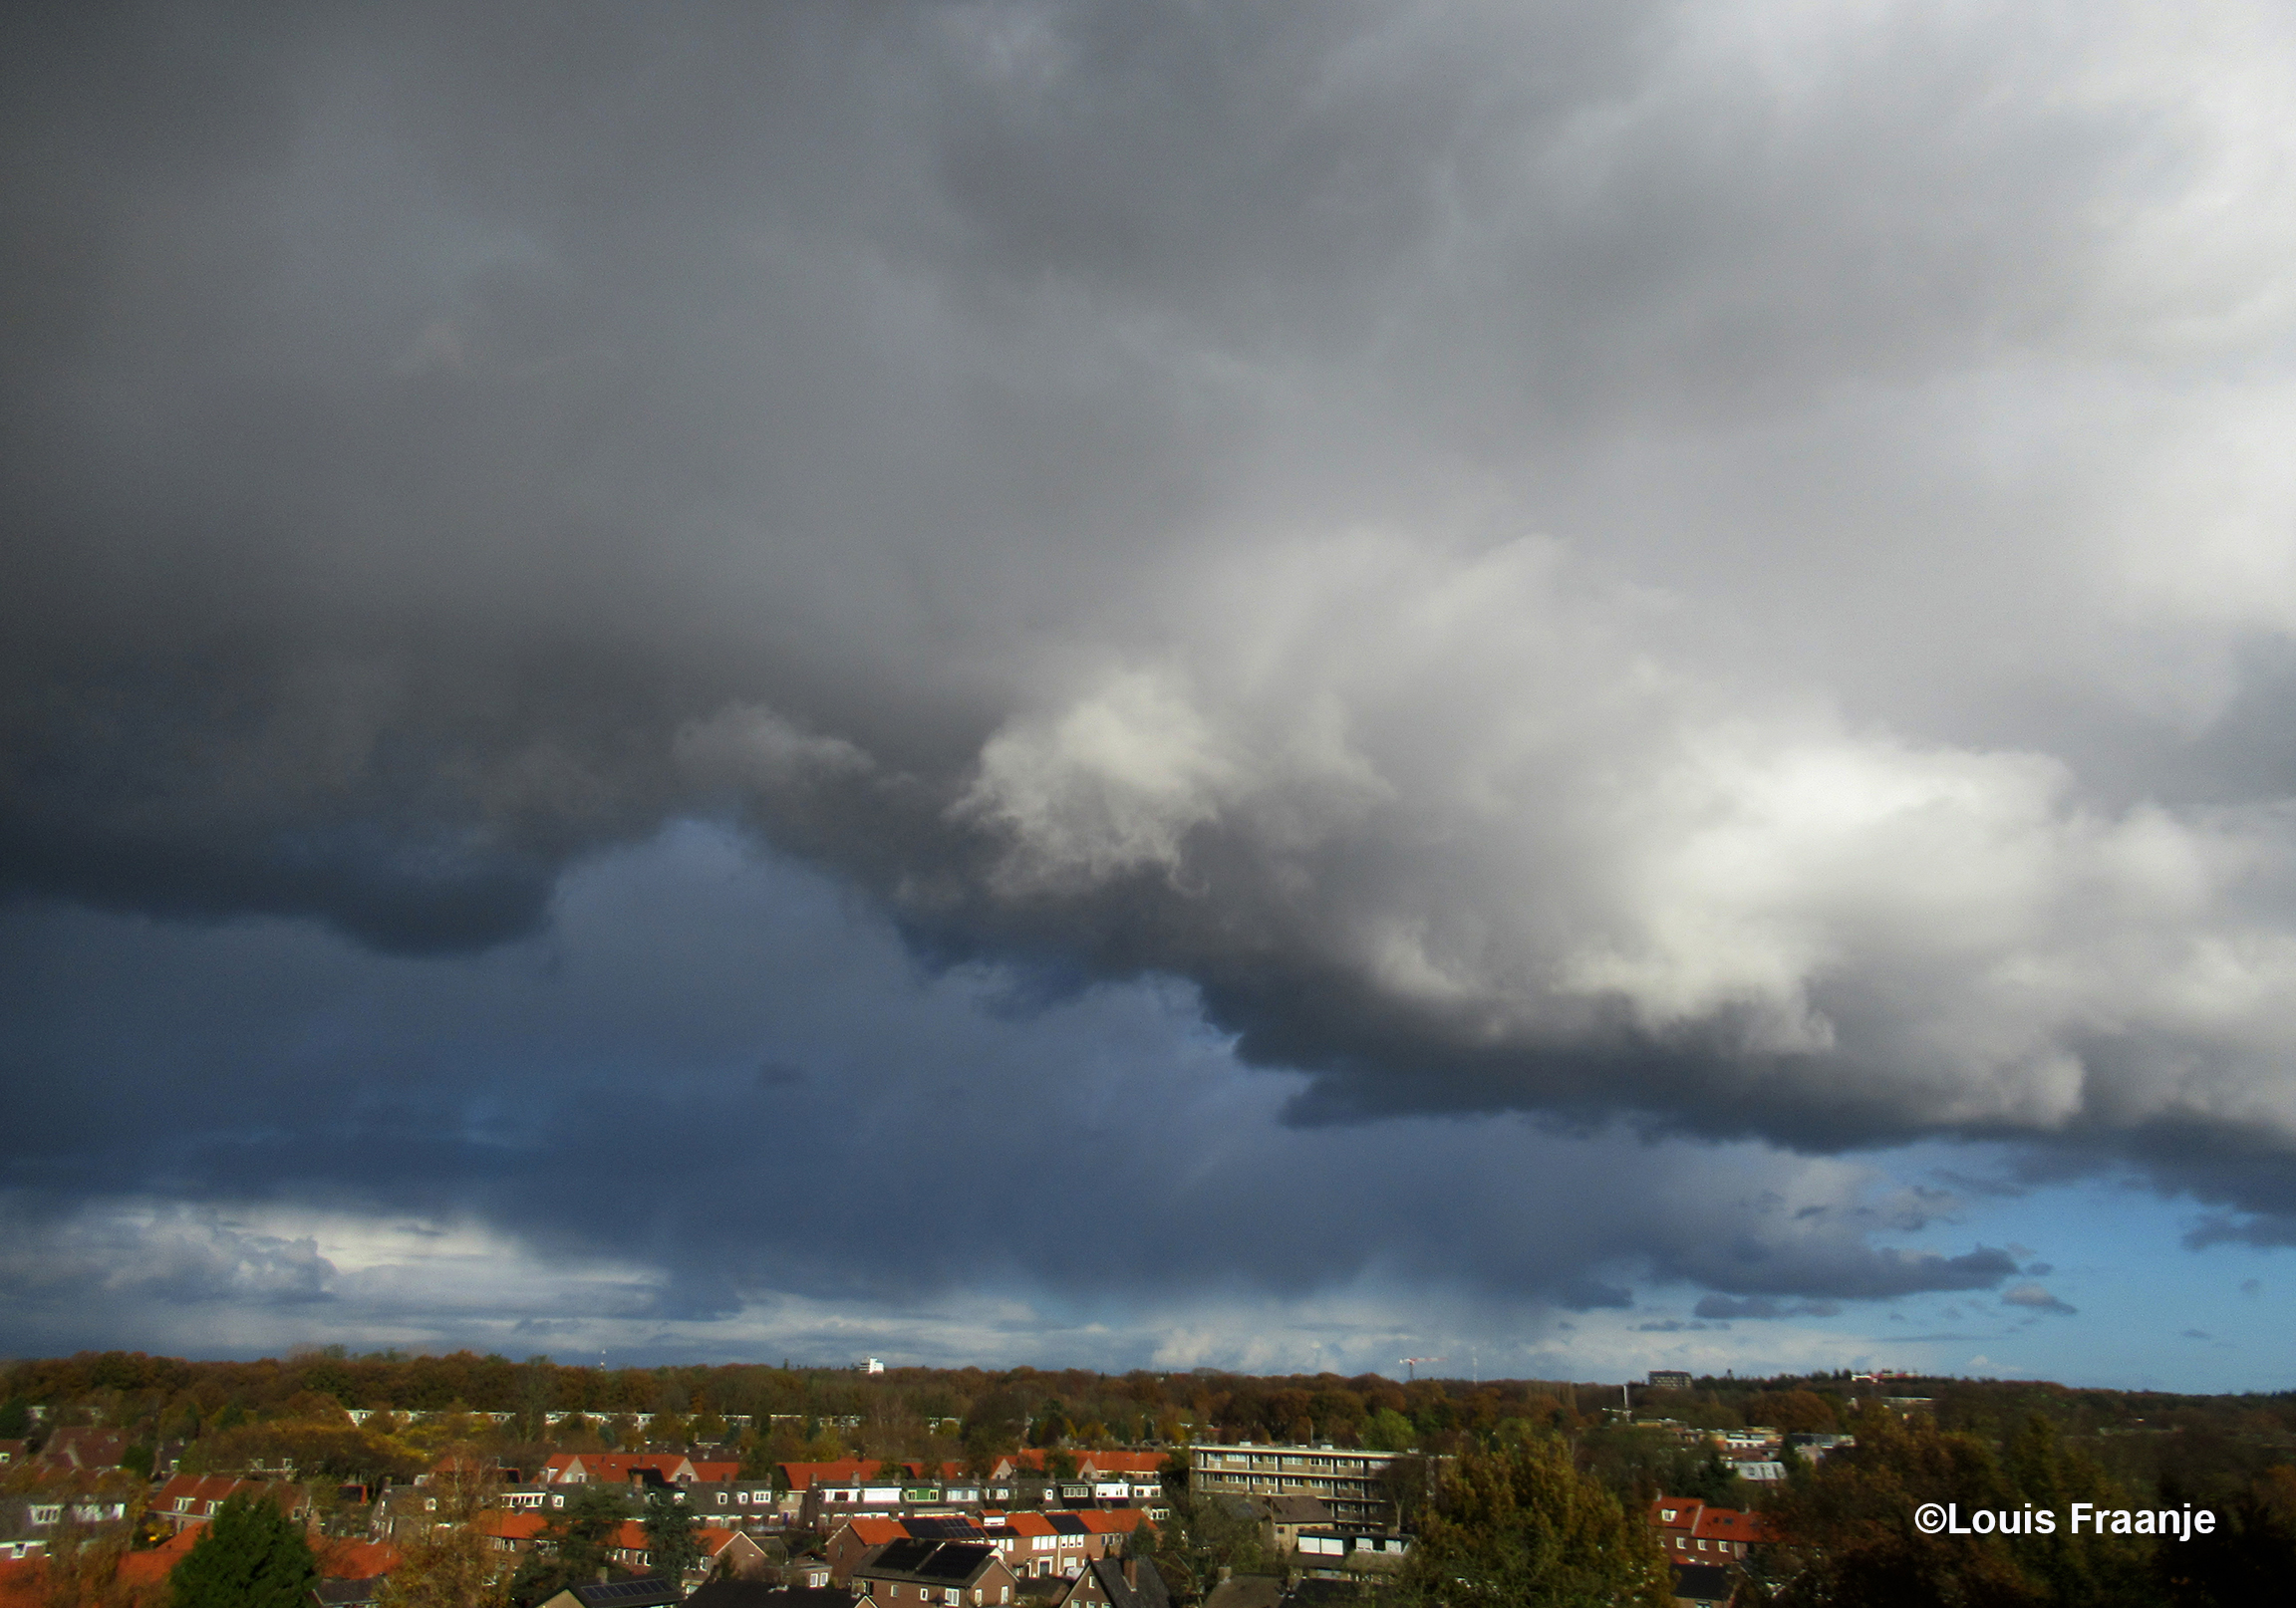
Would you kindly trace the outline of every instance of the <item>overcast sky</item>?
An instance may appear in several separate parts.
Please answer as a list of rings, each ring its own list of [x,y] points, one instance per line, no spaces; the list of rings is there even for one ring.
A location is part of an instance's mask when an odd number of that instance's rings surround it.
[[[1893,1365],[2117,1383],[2287,1389],[2296,1140],[2296,23],[2283,5],[1612,4],[888,5],[18,8],[0,29],[0,1348],[259,1352],[309,1340],[622,1355],[1384,1369],[1413,1354],[1519,1375]]]

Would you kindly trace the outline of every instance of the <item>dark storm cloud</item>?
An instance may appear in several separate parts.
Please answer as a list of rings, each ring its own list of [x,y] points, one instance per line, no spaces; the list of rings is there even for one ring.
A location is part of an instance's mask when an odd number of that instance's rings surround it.
[[[1730,7],[971,7],[39,12],[5,25],[0,339],[0,885],[21,898],[169,918],[309,917],[394,955],[532,954],[569,875],[699,809],[851,879],[937,960],[1032,966],[1055,1013],[1101,978],[1179,977],[1248,1062],[1310,1074],[1287,1110],[1301,1157],[1484,1112],[1830,1151],[1947,1133],[2134,1159],[2269,1238],[2287,1209],[2296,868],[2279,750],[2290,627],[2285,341],[2284,18],[2235,4],[2167,33],[2139,9],[2077,20],[1898,8],[1836,17]],[[181,1029],[175,1074],[234,1110],[294,1099],[365,1157],[354,1177],[468,1191],[545,1238],[531,1160],[714,1109],[674,1056],[625,1056],[610,1012],[497,1057],[445,1032],[400,1100],[357,1032],[250,1053],[299,982],[351,962],[263,928],[228,1030]],[[1462,1275],[1598,1305],[1612,1255],[1749,1299],[1998,1286],[1994,1251],[1892,1259],[1866,1242],[1921,1204],[1864,1218],[1841,1191],[1682,1232],[1634,1211],[1547,1259],[1443,1199],[1359,1230],[1360,1264],[1445,1246]],[[126,1061],[74,1032],[10,1049],[29,1096],[19,1182],[67,1189],[74,1071]],[[199,1191],[290,1177],[258,1116],[151,1130],[136,1176]],[[1220,1211],[1265,1219],[1268,1281],[1312,1214],[1220,1174],[1154,1259],[1168,1277],[1236,1264]],[[829,1051],[742,1040],[701,1057],[743,1100],[831,1121]],[[740,1281],[697,1259],[661,1299],[720,1311]],[[11,965],[100,988],[56,959],[46,915]],[[1036,1087],[982,1055],[950,1091]],[[566,1100],[567,1079],[602,1061],[649,1071]],[[1045,1242],[1030,1266],[1089,1283],[1098,1265]],[[896,1228],[895,1191],[861,1192],[856,1220]],[[488,1104],[431,1079],[460,1056]]]
[[[1087,1305],[1269,1291],[1298,1299],[1361,1280],[1470,1289],[1481,1300],[1588,1310],[1631,1306],[1630,1280],[1694,1281],[1717,1289],[1858,1297],[2001,1282],[1992,1253],[1914,1254],[1876,1239],[1954,1236],[1934,1198],[1901,1198],[1866,1169],[1691,1145],[1654,1149],[1619,1133],[1562,1140],[1522,1123],[1418,1121],[1311,1131],[1281,1126],[1282,1085],[1243,1070],[1174,984],[1102,989],[1009,1011],[1010,975],[977,968],[921,973],[883,923],[819,877],[745,861],[725,834],[693,827],[575,874],[547,936],[471,959],[378,956],[296,925],[268,920],[201,929],[24,908],[2,923],[13,1112],[5,1144],[18,1341],[53,1306],[86,1323],[105,1304],[322,1293],[349,1305],[375,1296],[311,1245],[262,1226],[285,1208],[381,1223],[473,1215],[563,1267],[609,1257],[654,1276],[612,1286],[611,1309],[627,1319],[722,1319],[772,1292],[873,1306],[1004,1282]],[[150,1198],[234,1203],[215,1215],[150,1214]]]

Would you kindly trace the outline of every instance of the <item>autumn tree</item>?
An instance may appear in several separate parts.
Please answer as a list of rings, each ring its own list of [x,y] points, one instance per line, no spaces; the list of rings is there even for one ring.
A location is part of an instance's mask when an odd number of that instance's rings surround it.
[[[467,1445],[454,1449],[431,1474],[427,1488],[437,1505],[426,1515],[433,1521],[421,1535],[402,1546],[402,1562],[389,1576],[379,1598],[381,1608],[493,1608],[504,1599],[502,1568],[476,1520],[500,1501],[500,1474],[490,1460]]]
[[[1419,1523],[1418,1536],[1399,1584],[1398,1599],[1412,1608],[1509,1608],[1534,1604],[1546,1608],[1582,1608],[1626,1604],[1665,1608],[1673,1600],[1669,1571],[1653,1533],[1598,1482],[1577,1472],[1567,1442],[1554,1437],[1498,1452],[1468,1452],[1450,1469]]]
[[[121,1575],[131,1536],[125,1527],[98,1536],[68,1514],[52,1534],[40,1566],[40,1608],[129,1608],[139,1600],[139,1593]]]

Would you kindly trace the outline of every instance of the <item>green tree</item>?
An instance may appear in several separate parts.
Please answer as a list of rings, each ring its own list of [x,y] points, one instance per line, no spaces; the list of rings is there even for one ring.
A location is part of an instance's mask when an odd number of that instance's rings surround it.
[[[241,1494],[226,1499],[171,1577],[173,1608],[302,1608],[319,1577],[313,1553],[302,1531],[274,1501]]]
[[[1413,1449],[1418,1443],[1418,1430],[1409,1418],[1391,1408],[1382,1408],[1364,1424],[1361,1434],[1362,1445],[1374,1451],[1403,1452]]]
[[[703,1555],[694,1512],[669,1489],[655,1489],[649,1493],[643,1520],[653,1571],[674,1581],[683,1581],[687,1574],[699,1565]]]
[[[572,1585],[604,1581],[612,1571],[610,1555],[618,1528],[630,1515],[626,1499],[616,1487],[599,1484],[583,1484],[572,1489],[565,1508],[553,1510],[550,1521],[510,1581],[509,1599],[514,1608],[530,1608]]]
[[[1258,1520],[1238,1498],[1185,1492],[1172,1496],[1169,1516],[1156,1527],[1154,1559],[1160,1575],[1175,1596],[1191,1601],[1201,1599],[1217,1581],[1222,1567],[1238,1573],[1255,1573],[1266,1566]]]
[[[1398,1600],[1415,1608],[1496,1608],[1535,1604],[1545,1608],[1594,1608],[1598,1605],[1638,1604],[1664,1608],[1672,1601],[1670,1574],[1654,1535],[1606,1489],[1575,1469],[1568,1444],[1557,1437],[1496,1453],[1470,1452],[1462,1456],[1436,1493],[1398,1586]]]

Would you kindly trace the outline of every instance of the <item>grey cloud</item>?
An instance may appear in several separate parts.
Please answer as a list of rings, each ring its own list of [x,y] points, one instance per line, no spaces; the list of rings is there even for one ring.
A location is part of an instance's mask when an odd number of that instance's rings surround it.
[[[2054,1296],[2039,1284],[2027,1284],[2014,1287],[2004,1292],[2001,1298],[2002,1304],[2026,1309],[2033,1312],[2072,1315],[2078,1312],[2076,1308]]]
[[[0,277],[17,309],[0,364],[0,515],[13,539],[0,623],[0,891],[220,927],[250,1005],[247,1044],[182,1035],[179,1074],[285,1101],[313,1078],[286,1024],[358,967],[246,918],[310,918],[402,958],[467,953],[491,980],[545,952],[583,869],[702,811],[846,878],[960,990],[983,968],[1055,1024],[1144,976],[1200,1005],[1246,1063],[1292,1073],[1289,1145],[1342,1151],[1474,1114],[1540,1113],[1559,1132],[1834,1151],[1939,1134],[2035,1144],[2079,1167],[2122,1158],[2218,1208],[2193,1242],[2287,1232],[2290,858],[2288,708],[2283,384],[2286,170],[2225,108],[2286,101],[2269,14],[2232,7],[2215,42],[2161,34],[2140,7],[2085,22],[1897,11],[1791,18],[1773,55],[1711,8],[1077,8],[1008,6],[310,13],[205,26],[178,12],[10,19],[0,109],[16,164],[0,197]],[[356,1092],[383,1068],[343,1031],[320,1109],[414,1193],[667,1114],[704,1121],[701,1066],[799,1111],[856,1075],[856,1049],[677,1024],[663,1088],[566,1112],[551,1080],[636,1058],[625,1025],[598,1018],[524,1053],[493,1104],[428,1084],[392,1114]],[[1773,1209],[1751,1192],[1695,1234],[1623,1206],[1615,1237],[1554,1258],[1476,1238],[1471,1276],[1606,1302],[1613,1254],[1742,1298],[1853,1298],[2000,1286],[2009,1258],[1873,1247],[1939,1212],[1817,1187]],[[292,1172],[256,1126],[149,1136],[186,1188]],[[1264,1216],[1269,1269],[1312,1214],[1256,1197],[1241,1162],[1206,1177],[1191,1223]],[[54,1080],[98,1055],[83,1026],[20,1033],[10,1078]],[[1360,1260],[1419,1255],[1467,1212],[1430,1203],[1421,1229],[1364,1224]],[[956,1086],[1033,1087],[981,1044],[942,1060],[883,1043]],[[657,1296],[670,1310],[720,1310],[738,1294],[699,1265]],[[24,1130],[71,1154],[69,1099],[35,1087]],[[12,1177],[52,1189],[68,1170],[26,1148]],[[66,935],[42,926],[16,961],[46,971]],[[461,1028],[410,1050],[481,1064]],[[1176,1231],[1171,1276],[1222,1261]],[[1154,1115],[1111,1096],[1121,1138]]]
[[[1824,1317],[1838,1315],[1841,1309],[1835,1302],[1819,1301],[1783,1303],[1769,1297],[1752,1297],[1740,1299],[1711,1294],[1700,1299],[1693,1310],[1701,1318],[1736,1320],[1749,1319],[1766,1320],[1800,1316]]]
[[[237,1308],[292,1307],[333,1300],[337,1268],[318,1252],[314,1239],[267,1234],[224,1219],[211,1210],[165,1208],[138,1215],[97,1221],[50,1220],[62,1232],[39,1232],[39,1218],[11,1211],[11,1249],[0,1265],[0,1278],[15,1299],[30,1304],[69,1302],[91,1307],[130,1300],[176,1306],[223,1302]]]

